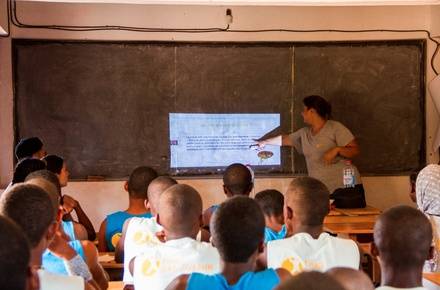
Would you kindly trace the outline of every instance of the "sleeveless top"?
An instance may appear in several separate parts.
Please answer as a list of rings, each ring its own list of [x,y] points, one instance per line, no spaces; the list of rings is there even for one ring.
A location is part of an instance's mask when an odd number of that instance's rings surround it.
[[[105,237],[108,251],[115,251],[115,248],[122,234],[122,230],[124,222],[129,218],[135,217],[139,217],[150,218],[152,217],[151,213],[147,213],[139,215],[133,215],[128,213],[124,211],[119,211],[114,213],[107,216],[106,219],[107,223],[106,226]]]
[[[186,289],[189,290],[203,290],[207,289],[212,290],[252,290],[256,289],[261,290],[270,290],[276,287],[280,282],[279,276],[274,269],[269,269],[259,272],[247,272],[243,275],[242,275],[237,283],[233,285],[229,285],[227,281],[223,275],[219,274],[211,275],[207,275],[199,273],[194,273],[190,275],[188,281]]]
[[[64,260],[54,255],[48,250],[46,250],[43,255],[42,260],[42,267],[47,271],[51,273],[54,273],[64,275],[68,275],[68,273],[64,264]],[[80,240],[74,240],[67,243],[81,256],[81,257],[85,262],[86,260],[84,252],[84,251]]]
[[[284,239],[269,242],[267,245],[267,255],[268,267],[273,268],[283,268],[294,274],[304,271],[314,270],[323,272],[334,267],[345,267],[358,269],[360,264],[360,255],[358,245],[352,240],[339,238],[331,236],[327,233],[321,233],[319,237],[315,239],[307,233],[298,233],[291,237]]]
[[[286,227],[287,226],[283,225],[281,231],[277,232],[268,227],[265,227],[265,229],[264,242],[266,243],[270,241],[282,239],[286,237],[287,231]]]
[[[61,221],[61,226],[64,233],[69,237],[71,241],[76,240],[76,238],[74,230],[74,225],[73,221]]]

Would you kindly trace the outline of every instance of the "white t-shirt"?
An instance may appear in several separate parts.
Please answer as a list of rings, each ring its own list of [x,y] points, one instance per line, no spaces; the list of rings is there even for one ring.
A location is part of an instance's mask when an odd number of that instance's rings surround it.
[[[378,290],[426,290],[426,288],[422,287],[406,288],[399,288],[388,286],[381,286],[375,289]]]
[[[38,274],[40,282],[40,290],[84,290],[85,286],[84,285],[85,283],[83,278],[79,276],[70,276],[60,275],[48,272],[42,269],[38,270]]]
[[[214,274],[220,272],[220,258],[217,249],[208,243],[200,242],[190,238],[183,238],[175,240],[171,240],[148,249],[135,258],[134,267],[134,289],[164,290],[171,281],[181,274],[189,274],[195,272],[206,274]]]
[[[132,258],[143,252],[144,250],[154,246],[161,243],[157,237],[156,238],[156,233],[163,229],[157,222],[155,217],[149,218],[134,217],[131,218],[127,227],[124,243],[124,269],[123,280],[125,284],[129,284],[133,282],[133,278],[129,271],[129,264]]]
[[[358,246],[353,240],[347,239],[343,239],[331,236],[327,233],[321,233],[317,240],[307,233],[298,233],[291,237],[285,239],[270,241],[267,245],[267,257],[268,267],[273,268],[283,268],[294,274],[307,270],[314,270],[323,272],[334,267],[347,267],[355,269],[359,269],[360,259],[360,255]]]

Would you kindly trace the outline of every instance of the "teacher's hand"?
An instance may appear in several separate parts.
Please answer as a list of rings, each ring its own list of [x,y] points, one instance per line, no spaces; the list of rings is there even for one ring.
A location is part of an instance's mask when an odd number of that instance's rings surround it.
[[[323,156],[323,160],[326,165],[330,165],[336,162],[334,160],[339,153],[339,147],[334,147],[326,152]]]

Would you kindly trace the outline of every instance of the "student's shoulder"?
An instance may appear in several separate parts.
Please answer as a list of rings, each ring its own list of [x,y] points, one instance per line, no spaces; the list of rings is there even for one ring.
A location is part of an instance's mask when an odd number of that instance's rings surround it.
[[[167,286],[166,290],[183,290],[187,289],[188,283],[190,276],[189,274],[185,274],[177,277]]]

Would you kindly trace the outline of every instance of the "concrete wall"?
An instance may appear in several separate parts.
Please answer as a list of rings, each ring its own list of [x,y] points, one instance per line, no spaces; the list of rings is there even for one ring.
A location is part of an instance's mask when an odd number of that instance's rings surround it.
[[[305,7],[197,6],[113,4],[64,4],[19,2],[17,9],[20,21],[31,24],[86,25],[117,25],[168,28],[189,28],[222,27],[226,25],[224,16],[226,8],[231,8],[234,18],[231,28],[236,29],[282,28],[291,29],[427,29],[439,34],[440,6],[410,6],[326,7]],[[34,29],[12,28],[13,38],[100,40],[164,40],[187,41],[307,41],[372,40],[426,38],[425,33],[383,33],[379,32],[365,33],[222,33],[191,34],[173,33],[142,33],[117,31],[74,32]],[[12,176],[13,116],[13,107],[11,55],[11,43],[10,39],[0,39],[0,186],[7,185]],[[90,216],[96,227],[106,214],[124,208],[128,201],[121,182],[71,182],[64,191],[77,198]],[[399,203],[410,203],[407,195],[409,188],[407,176],[393,176],[389,177],[364,177],[363,182],[366,189],[368,203],[380,208],[386,208]],[[195,186],[202,194],[205,207],[223,200],[221,179],[186,179],[180,181]],[[438,153],[432,151],[431,145],[439,118],[428,94],[426,100],[427,142],[427,158],[430,163],[438,161]],[[257,178],[255,192],[268,187],[285,191],[290,178]],[[427,70],[427,80],[433,79],[434,74],[428,65]],[[434,46],[428,42],[428,57],[432,54]],[[436,62],[440,71],[440,56]]]

